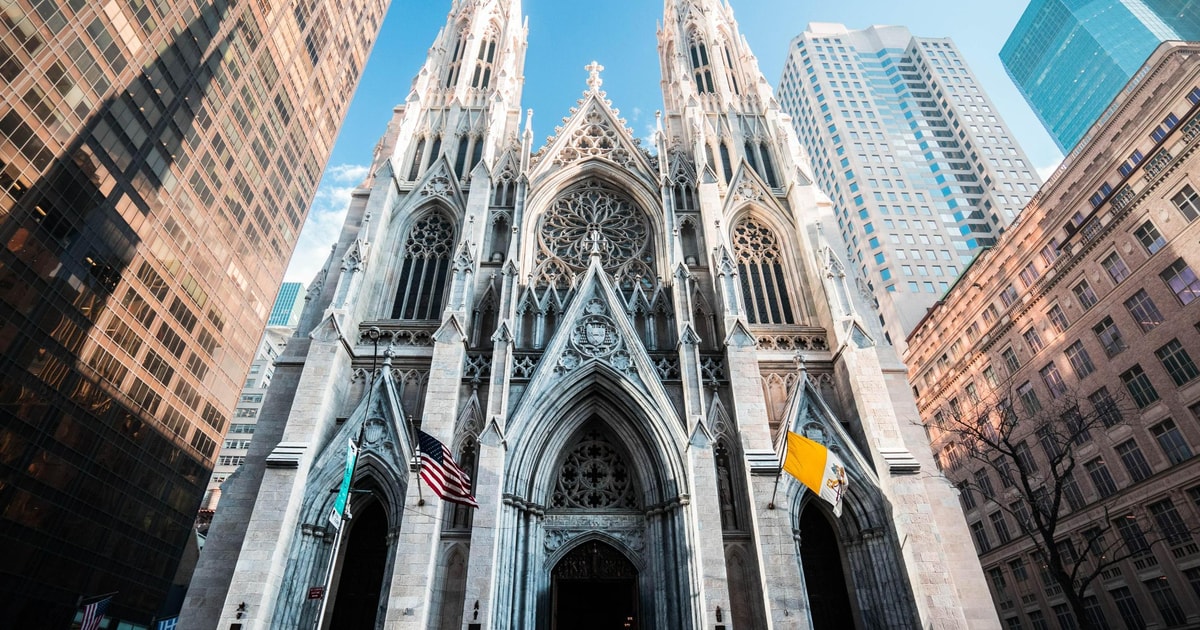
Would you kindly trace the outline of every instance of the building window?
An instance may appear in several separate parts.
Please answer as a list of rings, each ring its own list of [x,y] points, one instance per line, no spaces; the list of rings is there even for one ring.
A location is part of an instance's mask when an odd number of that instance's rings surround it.
[[[997,375],[994,369],[991,365],[986,365],[982,371],[985,380],[991,388],[997,387],[999,383]]]
[[[1095,366],[1083,345],[1081,340],[1077,340],[1066,349],[1065,353],[1077,377],[1081,380],[1095,371]]]
[[[1196,219],[1200,214],[1200,195],[1189,185],[1185,185],[1180,191],[1172,197],[1172,202],[1185,218],[1190,222]]]
[[[440,317],[448,284],[451,251],[454,243],[454,231],[450,222],[438,213],[429,213],[416,222],[411,229],[405,244],[404,257],[400,274],[400,283],[392,310],[392,319],[434,320]]]
[[[1011,540],[1011,534],[1003,511],[998,511],[990,514],[989,516],[998,539],[999,544],[1005,544]]]
[[[1047,622],[1041,610],[1033,610],[1028,612],[1031,623],[1034,630],[1050,630]]]
[[[964,506],[964,510],[973,510],[977,505],[976,500],[968,483],[965,481],[955,485],[959,491],[961,499]]]
[[[696,86],[700,94],[715,92],[712,70],[706,45],[697,32],[691,32],[690,37],[689,52]]]
[[[1153,255],[1164,247],[1166,243],[1165,239],[1151,221],[1145,221],[1134,231],[1134,235],[1143,246],[1149,254]]]
[[[1139,408],[1143,408],[1158,400],[1159,396],[1141,366],[1137,364],[1119,376]]]
[[[1079,281],[1079,283],[1072,287],[1072,290],[1084,311],[1088,310],[1098,302],[1098,298],[1086,280]]]
[[[991,546],[984,524],[981,522],[976,522],[971,524],[970,528],[979,552],[981,554],[990,550]]]
[[[994,489],[990,477],[986,468],[975,471],[973,474],[976,486],[980,491],[982,495],[985,499],[992,499],[994,496]]]
[[[1154,352],[1177,386],[1181,386],[1200,375],[1200,371],[1177,339],[1172,340]]]
[[[1024,287],[1028,288],[1034,284],[1039,276],[1034,262],[1030,262],[1018,273]]]
[[[1018,295],[1016,289],[1009,283],[1000,294],[1000,298],[1005,307],[1010,307],[1017,301]]]
[[[1151,432],[1157,440],[1168,460],[1173,465],[1177,465],[1191,458],[1193,454],[1188,444],[1179,429],[1170,418],[1151,427]]]
[[[1035,327],[1030,327],[1022,335],[1029,347],[1032,354],[1037,354],[1040,350],[1044,348],[1044,344],[1040,336]]]
[[[1168,627],[1183,625],[1187,620],[1185,615],[1165,576],[1160,577],[1145,581],[1144,584],[1149,592],[1152,600],[1162,617],[1164,624]]]
[[[1094,628],[1101,629],[1109,628],[1104,612],[1101,607],[1098,597],[1090,595],[1084,598],[1085,613]]]
[[[1124,623],[1127,628],[1145,628],[1146,625],[1138,607],[1136,601],[1128,587],[1123,586],[1108,591],[1114,601]]]
[[[1040,370],[1039,373],[1052,397],[1056,399],[1066,393],[1067,388],[1055,363],[1051,362]]]
[[[496,57],[497,47],[497,40],[495,35],[489,35],[481,44],[475,71],[472,80],[472,87],[484,90],[488,89],[493,72]]]
[[[1127,346],[1119,329],[1115,324],[1111,316],[1103,319],[1092,328],[1105,352],[1108,357],[1112,357],[1125,350]]]
[[[1002,568],[996,567],[988,570],[989,579],[997,592],[1002,594],[1005,590],[1007,585]]]
[[[1160,533],[1166,540],[1169,545],[1174,546],[1192,542],[1193,536],[1171,499],[1164,499],[1146,506],[1154,519]]]
[[[1078,628],[1078,624],[1073,615],[1068,604],[1062,603],[1053,606],[1052,609],[1059,623],[1059,627],[1065,630]]]
[[[1010,376],[1016,374],[1020,367],[1020,362],[1012,348],[1010,347],[1002,351],[1002,357],[1005,362],[1007,368]]]
[[[1034,389],[1032,384],[1028,381],[1017,387],[1017,393],[1022,402],[1027,413],[1031,415],[1035,414],[1041,410],[1042,406]]]
[[[1038,466],[1027,443],[1021,441],[1014,449],[1014,457],[1020,471],[1027,475],[1038,471]]]
[[[1134,320],[1139,326],[1143,332],[1148,332],[1165,321],[1163,316],[1156,306],[1152,299],[1144,289],[1140,289],[1123,303]]]
[[[1102,459],[1098,458],[1085,463],[1085,468],[1100,498],[1105,498],[1117,492],[1115,481],[1112,476],[1105,463]]]
[[[1009,567],[1016,582],[1023,582],[1028,580],[1027,564],[1023,558],[1018,558],[1008,562]]]
[[[1146,460],[1139,447],[1134,439],[1130,439],[1116,446],[1116,451],[1120,457],[1132,481],[1136,483],[1148,478],[1153,474]]]
[[[1062,333],[1069,327],[1070,323],[1061,307],[1057,304],[1054,304],[1047,312],[1048,319],[1049,319],[1057,332]]]
[[[737,260],[741,286],[749,323],[754,324],[793,324],[794,320],[787,284],[782,264],[782,252],[777,237],[766,225],[753,218],[746,218],[734,228],[734,253]]]
[[[1115,284],[1119,284],[1130,275],[1130,270],[1117,253],[1113,252],[1102,260],[1101,264]]]
[[[1111,427],[1121,422],[1122,418],[1120,411],[1106,387],[1102,386],[1097,390],[1089,395],[1088,397],[1094,408],[1098,418],[1104,423],[1105,427]]]
[[[1182,304],[1187,305],[1200,296],[1200,280],[1181,257],[1159,274],[1162,279],[1172,290]]]

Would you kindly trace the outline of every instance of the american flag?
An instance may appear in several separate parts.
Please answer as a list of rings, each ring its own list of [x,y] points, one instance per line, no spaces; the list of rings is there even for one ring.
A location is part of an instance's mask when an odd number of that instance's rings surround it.
[[[97,630],[104,619],[107,610],[112,600],[112,595],[88,604],[84,607],[80,630]]]
[[[478,504],[471,493],[471,481],[467,473],[457,465],[441,442],[423,431],[419,431],[420,476],[439,497],[447,501],[477,508]]]

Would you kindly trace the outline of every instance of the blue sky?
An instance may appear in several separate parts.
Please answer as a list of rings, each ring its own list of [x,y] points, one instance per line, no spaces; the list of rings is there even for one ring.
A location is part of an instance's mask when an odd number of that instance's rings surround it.
[[[655,32],[663,13],[662,0],[609,0],[605,2],[573,2],[569,0],[523,0],[523,10],[529,21],[529,41],[522,108],[534,110],[535,146],[550,135],[586,87],[584,66],[595,58],[604,66],[604,89],[637,134],[645,136],[662,104]],[[738,22],[770,84],[777,84],[789,41],[811,22],[839,22],[855,29],[877,24],[906,25],[915,35],[953,38],[1016,137],[1043,175],[1050,173],[1063,157],[1004,72],[997,54],[1027,3],[1014,0],[841,0],[837,3],[812,0],[732,0]],[[450,0],[393,0],[339,137],[287,275],[289,281],[309,282],[321,265],[339,231],[351,189],[363,179],[372,150],[390,118],[392,108],[403,101],[438,30],[445,24]]]

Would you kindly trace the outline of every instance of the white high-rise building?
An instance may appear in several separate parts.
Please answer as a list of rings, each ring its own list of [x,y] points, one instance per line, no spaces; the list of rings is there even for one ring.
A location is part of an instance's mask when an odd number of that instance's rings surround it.
[[[818,186],[832,198],[840,234],[862,290],[874,295],[888,340],[899,345],[981,249],[995,244],[997,235],[1012,221],[1040,186],[1040,178],[951,39],[915,37],[902,26],[879,26],[849,31],[844,25],[815,23],[792,41],[777,94],[811,160]]]

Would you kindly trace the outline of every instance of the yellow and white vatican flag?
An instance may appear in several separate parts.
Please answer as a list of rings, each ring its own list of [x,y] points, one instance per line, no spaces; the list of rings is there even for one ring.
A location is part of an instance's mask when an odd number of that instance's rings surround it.
[[[847,479],[844,464],[840,457],[818,442],[789,431],[784,455],[783,470],[794,477],[824,500],[831,504],[834,515],[840,517],[843,496],[847,486]]]

